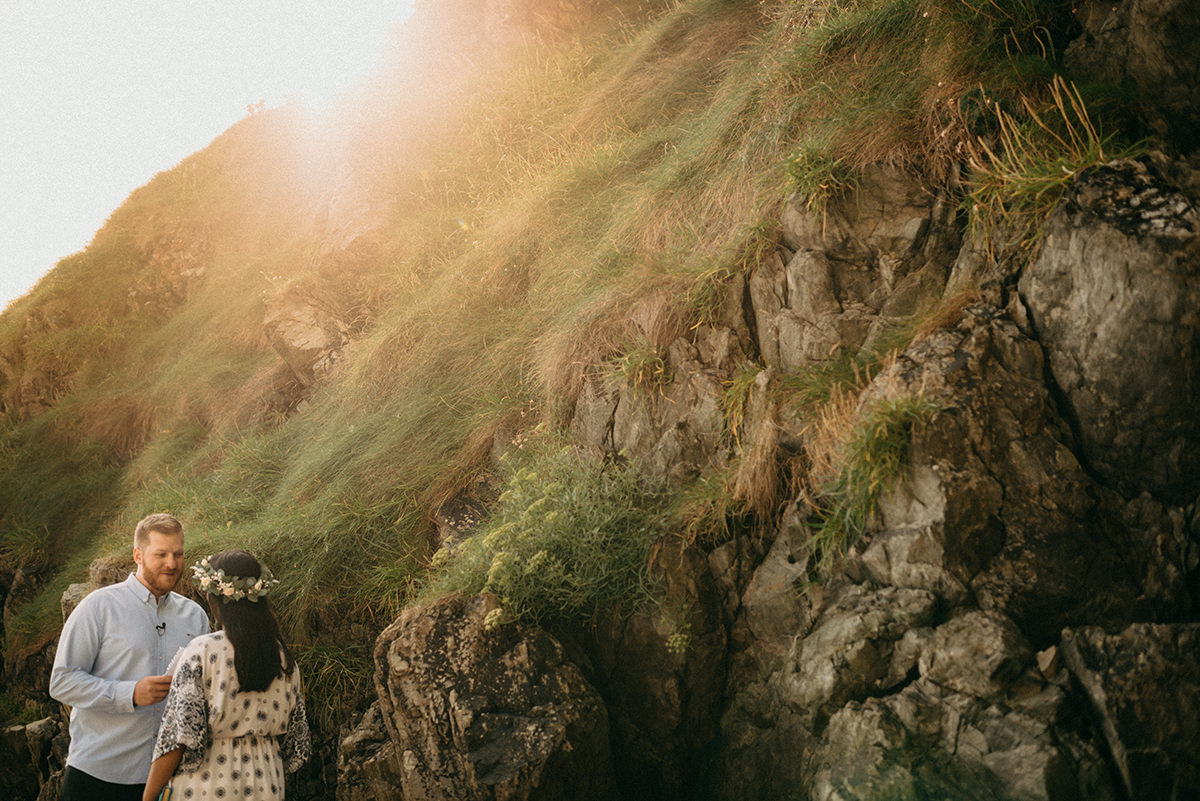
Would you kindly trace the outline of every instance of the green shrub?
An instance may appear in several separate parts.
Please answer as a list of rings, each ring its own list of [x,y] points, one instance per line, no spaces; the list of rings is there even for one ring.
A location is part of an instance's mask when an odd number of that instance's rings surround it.
[[[651,545],[661,537],[664,495],[657,488],[647,487],[632,465],[608,462],[598,465],[568,448],[540,452],[511,475],[496,514],[477,534],[436,559],[430,591],[434,596],[456,591],[473,593],[485,591],[494,594],[513,618],[529,624],[580,622],[605,612],[633,612],[652,596],[647,570]]]

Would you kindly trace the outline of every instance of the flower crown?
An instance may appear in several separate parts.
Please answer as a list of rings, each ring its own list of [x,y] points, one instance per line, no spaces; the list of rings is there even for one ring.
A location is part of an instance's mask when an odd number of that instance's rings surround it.
[[[209,562],[208,556],[192,567],[193,575],[202,591],[216,596],[223,602],[246,599],[252,602],[257,602],[259,598],[265,597],[279,582],[265,565],[260,562],[261,575],[257,577],[227,576],[222,568],[214,569]]]

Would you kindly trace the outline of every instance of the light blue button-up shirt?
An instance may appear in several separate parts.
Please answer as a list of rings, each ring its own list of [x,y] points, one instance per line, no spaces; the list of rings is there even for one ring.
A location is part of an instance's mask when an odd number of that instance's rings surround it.
[[[163,675],[174,654],[194,637],[209,632],[209,617],[198,604],[172,591],[158,601],[133,573],[124,582],[95,590],[82,600],[64,624],[48,688],[52,697],[72,707],[69,729],[71,740],[66,763],[100,780],[121,784],[138,784],[146,781],[163,704],[135,708],[132,698],[137,681],[146,676]]]

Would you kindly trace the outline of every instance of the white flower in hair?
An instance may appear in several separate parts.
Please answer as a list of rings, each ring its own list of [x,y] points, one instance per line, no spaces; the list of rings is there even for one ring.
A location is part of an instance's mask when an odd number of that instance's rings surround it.
[[[268,568],[260,562],[260,576],[252,577],[229,576],[220,568],[214,570],[209,562],[208,556],[192,567],[194,577],[198,580],[199,586],[204,592],[217,596],[222,602],[246,599],[252,602],[257,602],[259,598],[265,597],[279,582],[273,576]]]

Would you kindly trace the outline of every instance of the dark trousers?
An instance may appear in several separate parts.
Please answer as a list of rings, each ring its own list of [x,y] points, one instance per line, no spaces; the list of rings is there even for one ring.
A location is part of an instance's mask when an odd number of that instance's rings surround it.
[[[103,781],[68,765],[64,772],[60,801],[141,801],[145,784],[115,784]]]

